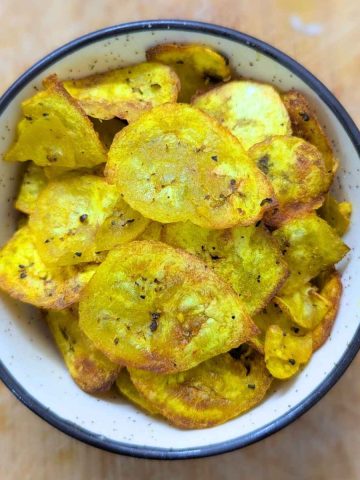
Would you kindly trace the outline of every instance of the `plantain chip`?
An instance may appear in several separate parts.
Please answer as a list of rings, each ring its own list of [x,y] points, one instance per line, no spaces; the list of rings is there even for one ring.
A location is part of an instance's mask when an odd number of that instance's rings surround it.
[[[19,123],[15,142],[3,158],[8,161],[18,161],[22,162],[30,160],[40,166],[55,166],[70,168],[92,167],[106,161],[106,151],[93,127],[91,122],[77,102],[68,94],[57,80],[56,76],[50,76],[44,82],[45,89],[22,103],[22,109],[24,117]]]
[[[230,79],[231,73],[227,59],[212,49],[203,45],[197,44],[161,44],[147,50],[146,56],[149,61],[155,61],[170,65],[180,79],[181,88],[178,101],[181,102],[190,102],[191,98],[197,91],[206,89],[213,84]]]
[[[285,221],[302,212],[314,210],[322,204],[325,194],[330,187],[331,179],[326,170],[323,158],[317,148],[300,138],[287,136],[275,136],[253,146],[249,151],[249,155],[257,165],[267,176],[273,186],[278,204],[273,209],[266,213],[265,222],[272,226],[278,226]]]
[[[99,268],[83,294],[80,303],[80,326],[88,337],[94,342],[95,346],[115,362],[129,366],[164,373],[186,370],[211,357],[243,343],[256,334],[257,330],[234,291],[202,262],[194,256],[159,242],[147,241],[134,241],[111,251]]]
[[[92,261],[101,261],[102,257],[96,245],[96,233],[99,227],[112,213],[119,196],[114,187],[108,184],[104,179],[89,175],[64,177],[51,181],[41,193],[38,199],[36,210],[30,215],[29,225],[33,233],[38,250],[43,260],[48,264],[54,264],[58,266],[70,265]]]
[[[115,183],[129,205],[146,217],[159,222],[165,223],[189,220],[202,227],[220,229],[230,227],[236,224],[247,225],[257,222],[268,208],[274,192],[265,176],[253,163],[235,138],[212,119],[197,109],[185,104],[169,104],[155,108],[121,131],[116,137],[110,149],[105,174],[110,182]]]
[[[24,213],[28,214],[32,213],[36,206],[38,196],[47,183],[47,179],[43,169],[35,164],[34,163],[30,163],[25,171],[24,175],[15,204],[15,208]]]
[[[139,239],[144,240],[149,240],[160,241],[162,240],[162,236],[163,224],[157,222],[151,221],[147,226],[143,232],[139,237]]]
[[[278,93],[271,85],[250,81],[238,80],[222,85],[194,98],[192,104],[212,116],[238,138],[246,150],[255,144],[261,142],[274,135],[291,135],[290,119]]]
[[[301,366],[308,362],[312,354],[312,338],[311,333],[301,336],[297,336],[289,334],[283,331],[279,325],[272,325],[266,330],[264,347],[266,367],[274,378],[281,379],[287,379],[296,374]]]
[[[328,139],[318,120],[316,115],[303,94],[297,91],[290,91],[282,94],[282,99],[290,117],[293,131],[293,134],[304,139],[316,147],[321,153],[323,155],[324,161],[328,174],[333,176],[337,169],[338,163],[334,155]]]
[[[135,65],[109,71],[76,80],[70,80],[63,82],[65,89],[80,102],[87,115],[103,120],[107,120],[118,117],[131,122],[137,119],[143,112],[161,104],[171,102],[176,102],[180,87],[178,77],[170,67],[154,62],[146,62]]]
[[[111,362],[106,356],[94,348],[92,343],[81,330],[78,323],[78,316],[75,310],[71,309],[66,309],[61,311],[49,311],[47,315],[47,322],[56,344],[63,358],[71,376],[78,386],[87,393],[94,393],[107,391],[109,390],[119,374],[120,366]]]
[[[158,414],[159,412],[155,405],[153,404],[138,391],[133,383],[127,370],[124,367],[121,371],[116,381],[116,385],[121,394],[126,397],[126,398],[146,412],[152,415]]]
[[[134,210],[120,197],[115,205],[112,213],[100,226],[97,231],[95,239],[96,247],[96,251],[102,251],[109,250],[119,245],[133,240],[143,233],[150,221]]]
[[[316,288],[309,283],[308,283],[298,288],[297,292],[287,295],[283,295],[275,297],[274,301],[279,305],[282,310],[286,312],[295,323],[300,326],[307,329],[314,329],[323,319],[331,307],[331,303],[324,297],[318,293]]]
[[[256,405],[262,400],[270,386],[272,380],[266,369],[263,357],[253,350],[250,355],[236,359],[227,353],[210,359],[187,371],[174,374],[161,375],[134,369],[130,369],[130,376],[137,389],[150,401],[171,424],[184,429],[205,428],[223,423],[243,413]]]
[[[331,305],[325,316],[312,332],[313,344],[313,349],[314,351],[320,348],[325,342],[329,336],[338,311],[342,290],[342,285],[340,276],[338,272],[335,270],[330,272],[326,272],[321,276],[323,277],[320,281],[321,290],[320,291],[321,296],[327,300]]]
[[[335,229],[339,236],[343,236],[348,230],[350,224],[350,220],[352,211],[352,206],[350,202],[342,201],[344,202],[338,202],[330,193],[326,197],[325,201],[318,212],[319,216],[328,222],[331,227]]]
[[[266,330],[272,325],[276,325],[280,327],[282,331],[290,335],[299,336],[304,336],[309,331],[298,326],[289,316],[289,315],[281,310],[276,300],[273,300],[260,312],[253,317],[253,320],[260,332],[256,337],[252,338],[250,342],[255,349],[264,355],[264,349]]]
[[[114,118],[110,120],[102,120],[94,118],[91,118],[95,131],[97,132],[101,141],[106,148],[109,149],[114,138],[117,133],[128,124],[126,122],[117,118]]]
[[[91,264],[61,268],[45,265],[39,255],[33,240],[33,236],[28,226],[23,226],[16,231],[14,235],[0,251],[0,288],[14,298],[41,308],[60,310],[78,301],[82,290],[95,272],[96,266]]]
[[[279,242],[290,271],[289,276],[282,288],[279,295],[287,295],[296,291],[302,286],[320,273],[341,260],[349,250],[336,233],[325,221],[317,216],[313,212],[302,217],[293,219],[285,223],[278,229],[273,234]]]
[[[217,230],[207,230],[187,222],[164,225],[162,240],[175,247],[181,248],[199,257],[221,277],[230,284],[243,302],[248,312],[251,316],[265,306],[283,283],[287,275],[287,267],[282,258],[281,252],[277,244],[266,229],[262,226],[238,227],[221,231]]]

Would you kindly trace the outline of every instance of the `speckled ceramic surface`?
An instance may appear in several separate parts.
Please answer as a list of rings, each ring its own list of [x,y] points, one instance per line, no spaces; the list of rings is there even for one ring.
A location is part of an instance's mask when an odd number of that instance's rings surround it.
[[[0,107],[0,152],[4,152],[13,138],[17,121],[20,115],[20,102],[41,86],[41,79],[52,73],[57,73],[60,78],[78,77],[112,68],[142,61],[148,47],[164,42],[200,42],[214,47],[227,56],[238,75],[271,83],[284,91],[293,87],[304,92],[316,109],[332,141],[341,164],[334,186],[336,197],[353,202],[352,225],[344,240],[352,249],[341,267],[344,289],[340,310],[329,341],[313,357],[305,370],[293,380],[280,386],[260,405],[248,413],[221,426],[205,430],[181,431],[143,413],[117,396],[111,395],[96,397],[85,394],[71,380],[36,310],[8,299],[4,294],[0,298],[0,376],[21,400],[51,423],[78,438],[108,449],[124,453],[161,458],[199,456],[225,451],[239,447],[261,438],[288,423],[319,399],[337,379],[350,361],[359,347],[360,299],[359,295],[360,247],[358,240],[360,225],[360,162],[355,143],[359,146],[359,132],[338,103],[311,75],[286,57],[261,43],[233,31],[189,22],[152,22],[119,27],[91,35],[54,53],[24,76],[3,98]],[[0,162],[0,244],[4,243],[15,229],[16,215],[12,205],[19,179],[18,167]]]

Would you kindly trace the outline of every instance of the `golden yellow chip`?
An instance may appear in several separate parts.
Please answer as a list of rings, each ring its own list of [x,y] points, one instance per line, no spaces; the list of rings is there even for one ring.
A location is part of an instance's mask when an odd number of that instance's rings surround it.
[[[327,271],[322,280],[320,293],[322,297],[331,303],[331,307],[322,320],[312,332],[313,344],[313,349],[314,351],[320,348],[325,342],[329,336],[338,311],[342,290],[342,285],[340,276],[336,270],[329,273]]]
[[[187,371],[168,375],[161,375],[139,370],[130,369],[131,379],[139,391],[154,405],[159,409],[160,413],[168,419],[171,424],[184,429],[199,428],[205,428],[220,424],[243,413],[256,405],[262,400],[271,384],[271,378],[266,369],[263,357],[254,351],[249,355],[236,359],[227,353],[210,359]]]
[[[15,204],[15,208],[27,214],[31,214],[36,205],[37,199],[41,191],[47,183],[47,179],[43,169],[35,164],[30,163],[27,168],[25,172]]]
[[[249,342],[258,351],[264,355],[264,345],[266,332],[271,325],[276,325],[280,327],[283,332],[296,336],[306,336],[307,330],[302,328],[295,323],[293,321],[286,313],[282,311],[274,299],[260,312],[253,317],[253,321],[261,332]]]
[[[94,118],[91,118],[95,131],[99,134],[99,137],[104,146],[109,149],[114,138],[116,134],[126,126],[127,122],[117,118],[114,118],[110,120],[102,120]]]
[[[55,166],[70,168],[91,167],[106,162],[106,151],[93,127],[91,122],[79,105],[64,89],[58,82],[54,75],[44,81],[45,90],[39,92],[22,103],[24,118],[18,123],[17,137],[13,145],[3,158],[8,161],[18,161],[22,162],[30,160],[40,166]]]
[[[194,98],[192,104],[212,116],[238,138],[246,150],[255,144],[263,141],[273,135],[291,135],[291,128],[289,116],[278,92],[270,85],[250,81],[238,80],[222,85]]]
[[[280,295],[293,293],[298,290],[302,286],[320,273],[341,260],[349,250],[336,233],[325,221],[317,216],[313,212],[298,218],[296,218],[285,223],[277,230],[273,234],[279,242],[290,271],[289,276],[281,290]]]
[[[20,228],[0,251],[0,288],[14,298],[41,308],[54,309],[62,309],[79,301],[80,293],[95,272],[96,265],[86,264],[81,266],[60,268],[47,266],[43,262],[35,246],[32,234],[28,226]]]
[[[115,187],[108,184],[103,178],[87,175],[65,177],[49,182],[45,189],[43,189],[38,199],[36,208],[30,217],[29,225],[33,233],[38,250],[44,261],[49,264],[64,265],[71,265],[85,262],[101,260],[95,237],[99,227],[112,213],[119,197]]]
[[[339,236],[343,236],[347,231],[349,227],[352,210],[352,206],[351,203],[345,201],[339,202],[330,194],[328,194],[323,205],[321,207],[318,212],[320,216],[329,223],[329,225],[335,229]]]
[[[158,414],[159,412],[155,405],[153,404],[147,399],[138,391],[133,383],[127,370],[124,367],[121,371],[116,381],[116,385],[121,394],[137,406],[146,412],[154,415]]]
[[[171,102],[176,102],[180,86],[178,77],[171,68],[156,62],[146,62],[94,75],[76,80],[70,80],[63,82],[65,89],[80,102],[87,115],[104,120],[108,120],[114,117],[118,117],[131,122],[137,119],[143,112],[161,104]]]
[[[266,366],[273,377],[280,379],[286,379],[296,374],[300,367],[304,364],[308,362],[312,354],[312,338],[311,333],[301,336],[297,336],[289,334],[282,330],[280,326],[276,325],[271,325],[266,331],[264,349]]]
[[[331,304],[328,300],[318,293],[317,288],[309,283],[299,287],[298,290],[289,295],[282,295],[275,297],[274,301],[279,305],[282,310],[286,312],[295,323],[300,326],[307,329],[314,329],[323,319],[331,307]]]
[[[178,102],[190,102],[191,98],[197,91],[206,89],[211,85],[221,81],[230,79],[231,73],[227,59],[212,49],[200,44],[161,44],[147,50],[146,56],[149,61],[157,61],[171,66],[178,76],[180,80],[181,87]]]
[[[325,194],[329,188],[332,178],[327,174],[323,158],[317,148],[300,138],[287,136],[275,136],[255,145],[249,151],[249,155],[257,165],[267,176],[273,186],[278,204],[273,209],[266,213],[265,219],[266,223],[272,226],[277,226],[301,212],[311,211],[317,208],[322,204]]]
[[[149,240],[160,241],[162,240],[162,236],[163,224],[157,222],[151,221],[148,225],[144,231],[139,237],[139,239],[144,240]]]
[[[150,221],[134,210],[120,197],[113,208],[112,214],[101,224],[96,233],[95,242],[95,247],[97,251],[102,251],[109,250],[119,245],[133,240],[143,233]]]
[[[303,138],[317,148],[323,156],[325,164],[328,174],[334,174],[337,168],[338,163],[334,155],[328,139],[315,114],[304,95],[297,91],[289,91],[282,95],[282,99],[290,117],[294,135]]]
[[[169,104],[155,108],[121,131],[116,137],[110,149],[105,174],[111,182],[115,183],[129,205],[147,218],[163,223],[189,220],[194,223],[203,227],[220,229],[230,227],[236,224],[247,225],[257,222],[268,208],[273,196],[273,191],[266,177],[252,162],[237,140],[214,120],[195,108],[185,104]]]
[[[250,316],[263,308],[274,295],[283,283],[287,275],[287,267],[282,258],[281,252],[277,244],[266,229],[262,225],[246,227],[236,227],[225,230],[207,230],[187,222],[164,225],[162,240],[175,247],[181,248],[199,257],[221,277],[230,284],[243,302]]]
[[[188,369],[213,356],[224,352],[246,341],[258,332],[234,291],[202,262],[194,256],[159,242],[147,241],[134,241],[112,250],[98,269],[80,301],[80,326],[94,343],[96,347],[114,361],[129,366],[164,373],[176,372]]]
[[[90,393],[103,392],[109,390],[116,379],[120,370],[120,366],[111,362],[106,356],[94,348],[92,343],[81,330],[78,323],[78,316],[75,310],[70,309],[66,309],[61,311],[49,311],[47,315],[47,322],[51,331],[57,346],[61,353],[71,376],[80,388],[86,392]]]

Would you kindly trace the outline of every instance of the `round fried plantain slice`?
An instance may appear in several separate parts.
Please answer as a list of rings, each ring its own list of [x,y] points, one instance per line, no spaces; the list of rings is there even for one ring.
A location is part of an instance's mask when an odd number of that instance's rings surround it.
[[[332,195],[328,193],[326,197],[325,201],[321,207],[318,211],[319,216],[329,223],[330,226],[335,229],[339,236],[343,236],[348,230],[350,224],[350,220],[352,212],[352,206],[350,202],[342,201],[344,202],[338,202]]]
[[[24,118],[18,123],[17,138],[3,159],[10,161],[18,161],[22,162],[30,160],[40,166],[54,166],[72,168],[91,167],[106,162],[106,151],[94,129],[92,124],[80,106],[65,90],[57,80],[56,76],[51,76],[44,80],[45,90],[24,101],[22,107]]]
[[[266,330],[264,348],[266,366],[272,376],[278,379],[287,379],[296,374],[299,370],[300,366],[308,362],[311,357],[313,349],[312,342],[312,335],[309,333],[303,336],[297,336],[284,332],[279,325],[272,325]]]
[[[289,269],[290,273],[288,278],[280,291],[280,295],[287,295],[296,291],[321,272],[332,266],[343,258],[350,249],[343,242],[333,229],[322,219],[312,212],[301,217],[290,220],[283,224],[279,229],[275,230],[273,234],[279,242]]]
[[[95,242],[97,251],[104,251],[109,250],[119,245],[133,240],[143,233],[145,229],[149,224],[150,220],[144,217],[138,212],[134,210],[121,198],[119,198],[115,206],[111,215],[107,217],[105,221],[101,224],[96,233]]]
[[[327,172],[329,175],[333,176],[337,169],[338,163],[333,153],[329,140],[319,122],[315,113],[302,93],[293,90],[283,94],[281,96],[290,118],[294,135],[303,138],[317,148],[323,156]]]
[[[160,63],[152,62],[146,62],[139,64],[117,69],[83,78],[63,82],[65,89],[78,100],[87,114],[98,119],[107,120],[118,117],[131,122],[137,119],[143,112],[161,104],[171,102],[176,102],[180,85],[178,77],[172,69]]]
[[[206,89],[213,84],[230,79],[231,71],[228,65],[228,60],[217,52],[206,46],[199,44],[161,44],[147,50],[146,56],[149,61],[157,61],[171,66],[178,76],[180,80],[181,88],[178,100],[180,102],[190,102],[191,98],[197,91]]]
[[[281,295],[274,298],[274,301],[279,305],[282,310],[286,312],[295,323],[300,326],[307,329],[314,329],[323,319],[331,307],[331,303],[324,297],[318,293],[317,288],[308,283],[298,288],[297,292],[287,295]]]
[[[325,342],[329,336],[337,314],[340,302],[342,291],[342,285],[340,275],[335,269],[334,271],[324,273],[320,282],[321,291],[320,289],[321,296],[327,300],[331,305],[325,316],[312,332],[313,344],[313,351],[319,349]]]
[[[71,309],[66,309],[61,311],[49,311],[47,315],[47,322],[56,344],[62,355],[69,372],[72,378],[81,389],[88,393],[92,393],[103,392],[109,390],[116,379],[120,370],[120,366],[111,362],[108,358],[95,348],[92,343],[80,329],[78,323],[78,316],[75,310]]]
[[[184,429],[206,428],[223,423],[243,413],[256,405],[262,400],[270,386],[272,380],[266,369],[263,357],[253,350],[250,355],[242,356],[237,360],[228,353],[212,358],[187,371],[168,375],[161,375],[134,369],[130,369],[130,376],[137,389],[154,405],[158,408],[161,414],[168,419],[171,424]]]
[[[197,96],[192,100],[192,104],[212,116],[238,138],[246,150],[255,144],[263,141],[268,137],[276,135],[292,135],[289,116],[278,92],[270,85],[251,81],[237,80],[214,88],[203,94]]]
[[[245,227],[236,227],[225,230],[207,230],[190,223],[191,222],[170,224],[163,226],[162,240],[175,247],[181,248],[199,257],[221,277],[231,285],[243,302],[250,316],[262,309],[276,293],[283,283],[287,275],[287,266],[283,259],[278,245],[267,230],[262,225]]]
[[[36,206],[38,196],[43,188],[44,188],[48,181],[44,172],[44,169],[40,167],[33,163],[30,163],[27,168],[24,174],[23,178],[15,204],[15,208],[24,213],[28,214],[32,213]]]
[[[116,188],[110,185],[102,178],[91,175],[77,175],[63,177],[48,183],[39,196],[36,208],[30,217],[29,226],[33,233],[38,250],[42,258],[46,263],[60,266],[69,265],[92,261],[101,261],[101,256],[97,246],[95,237],[99,227],[112,214],[119,197]]]
[[[33,240],[33,236],[28,226],[22,226],[0,251],[0,288],[14,298],[41,308],[60,310],[79,301],[79,295],[94,273],[97,266],[92,264],[86,264],[79,266],[71,266],[62,268],[46,266],[40,257]]]
[[[212,356],[222,353],[256,335],[257,330],[234,291],[202,262],[194,256],[159,242],[147,241],[135,241],[111,250],[83,294],[80,303],[80,326],[94,343],[96,347],[114,361],[128,366],[164,373],[176,372],[188,369]]]
[[[153,404],[137,390],[131,379],[127,369],[123,368],[121,371],[116,381],[116,385],[120,393],[137,406],[146,412],[152,415],[158,414],[159,412],[155,405]]]
[[[122,130],[116,137],[110,149],[105,174],[110,182],[115,183],[129,205],[146,217],[164,223],[189,220],[198,225],[208,228],[220,229],[230,227],[236,224],[249,225],[259,220],[268,208],[273,196],[273,191],[266,177],[252,162],[237,140],[214,120],[195,108],[184,104],[168,104],[156,108],[145,114],[137,121]]]
[[[330,187],[331,177],[327,174],[322,155],[317,148],[300,138],[287,136],[275,136],[253,146],[249,151],[249,155],[270,181],[273,187],[277,201],[277,205],[265,215],[265,222],[272,226],[278,226],[285,221],[302,212],[314,210],[322,204],[325,194]]]

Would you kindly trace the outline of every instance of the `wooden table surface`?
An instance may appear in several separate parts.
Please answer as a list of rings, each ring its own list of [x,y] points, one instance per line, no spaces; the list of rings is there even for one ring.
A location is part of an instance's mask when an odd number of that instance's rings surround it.
[[[359,355],[341,380],[323,400],[295,423],[270,438],[240,451],[207,459],[165,462],[136,459],[113,455],[82,444],[55,430],[24,407],[0,383],[0,480],[39,480],[142,479],[153,480],[194,478],[201,480],[228,478],[257,479],[346,480],[360,479],[360,383],[358,373],[360,361]],[[144,19],[167,18],[192,19],[216,23],[235,28],[265,40],[294,57],[308,68],[330,88],[345,106],[356,122],[360,124],[360,36],[359,29],[360,7],[359,0],[171,0],[53,0],[49,2],[38,0],[0,0],[0,91],[4,90],[21,73],[35,61],[56,47],[84,33],[113,24]]]

